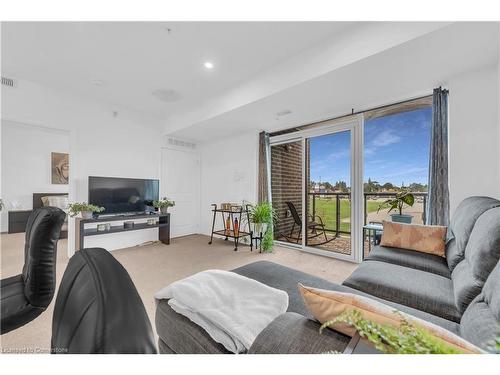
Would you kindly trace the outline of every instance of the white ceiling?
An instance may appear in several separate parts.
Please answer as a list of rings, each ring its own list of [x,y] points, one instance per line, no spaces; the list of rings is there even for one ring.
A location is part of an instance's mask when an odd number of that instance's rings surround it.
[[[2,22],[2,75],[36,82],[43,85],[84,95],[104,103],[120,106],[156,117],[164,132],[181,138],[202,141],[259,129],[271,131],[304,124],[348,113],[353,107],[358,110],[430,93],[432,88],[461,73],[498,63],[498,23],[362,22],[141,22]],[[166,104],[151,94],[156,90],[173,90],[180,100]],[[202,66],[205,61],[212,61],[216,68],[209,72]],[[292,113],[277,120],[275,113],[290,109]],[[93,85],[92,80],[102,80],[102,86]]]
[[[441,85],[446,86],[448,81],[461,74],[497,64],[499,51],[498,23],[455,23],[365,58],[307,81],[219,115],[196,123],[172,133],[175,137],[204,141],[257,130],[275,131],[347,114],[353,109],[359,111],[415,97],[431,94],[433,88]],[[275,114],[284,110],[291,110],[290,114],[280,117]]]
[[[147,113],[163,119],[190,108],[207,99],[242,82],[279,63],[355,24],[339,22],[106,22],[2,22],[2,75],[35,82],[51,87],[76,92],[110,104],[123,106],[130,109]],[[177,102],[164,103],[152,95],[153,90],[173,90],[181,97]],[[209,72],[202,67],[204,61],[212,61],[216,68]],[[101,86],[92,85],[93,79],[104,82]]]

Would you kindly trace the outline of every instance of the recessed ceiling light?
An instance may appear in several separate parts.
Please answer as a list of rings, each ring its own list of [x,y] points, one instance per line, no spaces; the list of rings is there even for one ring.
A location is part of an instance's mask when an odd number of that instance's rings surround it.
[[[212,62],[208,61],[207,61],[203,64],[205,68],[210,70],[214,68],[214,64]]]

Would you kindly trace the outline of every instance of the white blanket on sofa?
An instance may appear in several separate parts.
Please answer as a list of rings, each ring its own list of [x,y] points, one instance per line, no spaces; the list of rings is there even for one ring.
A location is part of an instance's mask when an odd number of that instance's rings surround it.
[[[185,316],[200,326],[217,342],[223,344],[226,349],[234,353],[240,353],[248,350],[259,333],[278,316],[286,312],[288,305],[288,296],[286,292],[265,285],[257,281],[232,272],[217,270],[207,270],[173,283],[157,292],[154,297],[158,300],[166,298],[174,311]]]

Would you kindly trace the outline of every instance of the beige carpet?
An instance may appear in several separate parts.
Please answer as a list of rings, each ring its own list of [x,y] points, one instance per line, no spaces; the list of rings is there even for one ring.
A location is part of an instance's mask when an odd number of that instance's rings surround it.
[[[259,260],[268,260],[301,270],[335,282],[342,282],[357,266],[351,263],[280,247],[275,247],[274,252],[270,254],[260,254],[255,251],[251,253],[249,247],[243,245],[238,252],[233,252],[233,247],[222,240],[214,240],[213,245],[208,245],[208,236],[194,235],[171,240],[171,245],[154,244],[112,251],[112,254],[120,261],[130,274],[144,303],[154,329],[154,320],[155,306],[153,296],[157,290],[174,281],[206,269],[220,269],[229,270]],[[45,352],[50,348],[51,326],[54,301],[43,314],[25,326],[1,336],[2,352]],[[24,234],[1,234],[0,238],[1,244],[1,279],[21,273],[23,257]],[[57,283],[59,284],[68,261],[66,254],[67,241],[62,239],[59,243],[57,269]]]

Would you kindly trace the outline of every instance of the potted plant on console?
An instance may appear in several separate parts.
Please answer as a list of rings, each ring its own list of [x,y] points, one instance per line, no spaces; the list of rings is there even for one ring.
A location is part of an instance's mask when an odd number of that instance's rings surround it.
[[[392,214],[391,217],[393,222],[398,222],[411,224],[413,216],[402,213],[404,205],[413,206],[415,199],[413,194],[407,191],[403,191],[396,194],[395,198],[389,199],[379,205],[377,212],[378,213],[381,209],[389,207],[388,214],[393,210],[398,210],[399,214]]]
[[[164,197],[160,200],[154,201],[153,203],[153,207],[158,208],[162,214],[164,214],[168,213],[168,208],[171,207],[175,206],[175,202],[171,200],[170,200],[166,197]]]
[[[93,213],[99,213],[105,211],[104,207],[100,207],[95,205],[89,204],[85,202],[81,202],[83,203],[73,203],[69,204],[69,215],[72,217],[76,217],[79,213],[83,219],[91,219],[93,215]]]

